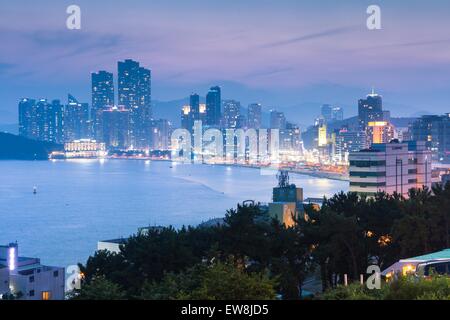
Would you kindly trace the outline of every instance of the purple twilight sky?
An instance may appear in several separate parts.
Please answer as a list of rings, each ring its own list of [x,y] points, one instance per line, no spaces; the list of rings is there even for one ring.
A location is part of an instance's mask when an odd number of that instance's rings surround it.
[[[450,112],[450,2],[445,0],[420,1],[406,0],[388,1],[266,0],[140,0],[94,0],[50,1],[2,0],[0,4],[0,123],[17,123],[17,102],[22,97],[62,99],[70,92],[82,100],[90,102],[90,71],[107,70],[116,73],[117,61],[130,58],[140,61],[143,66],[152,69],[153,99],[162,101],[180,99],[195,91],[203,96],[210,85],[222,85],[224,98],[235,98],[246,104],[255,101],[271,107],[289,108],[296,112],[315,115],[318,110],[307,110],[306,106],[324,103],[336,103],[344,106],[349,116],[355,113],[357,101],[373,86],[383,95],[386,107],[395,115],[414,115],[425,112],[436,113]],[[382,29],[370,31],[366,27],[366,7],[374,3],[381,7]],[[67,16],[66,7],[74,3],[81,7],[81,30],[68,30],[65,24]]]

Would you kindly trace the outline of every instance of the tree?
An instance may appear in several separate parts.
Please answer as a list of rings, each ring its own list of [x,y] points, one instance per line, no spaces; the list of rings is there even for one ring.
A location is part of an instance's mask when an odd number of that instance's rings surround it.
[[[69,294],[68,298],[74,300],[121,300],[126,298],[125,292],[116,284],[108,280],[103,277],[99,277],[91,280],[89,284],[82,285],[81,289],[75,290]]]
[[[383,284],[380,290],[370,290],[365,286],[358,283],[353,283],[347,286],[339,286],[335,289],[329,290],[317,298],[327,300],[450,300],[450,277],[434,276],[430,279],[420,279],[413,276],[407,277],[402,277],[394,281]]]
[[[230,262],[226,264],[219,262],[208,266],[203,264],[194,266],[186,271],[178,274],[172,273],[166,274],[160,283],[151,283],[147,282],[144,286],[140,298],[147,299],[207,300],[262,300],[275,299],[275,282],[263,273],[247,273]]]

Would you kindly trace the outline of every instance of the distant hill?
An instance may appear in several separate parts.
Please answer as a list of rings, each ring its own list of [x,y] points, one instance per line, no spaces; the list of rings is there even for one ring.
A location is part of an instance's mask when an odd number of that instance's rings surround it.
[[[0,124],[0,132],[2,132],[14,134],[18,134],[18,124],[16,123],[14,124]]]
[[[49,154],[53,151],[62,150],[63,146],[61,145],[33,140],[22,137],[8,133],[0,132],[0,160],[47,160]]]
[[[158,119],[166,119],[172,122],[175,127],[179,127],[181,123],[181,114],[182,106],[189,104],[189,97],[185,97],[187,98],[177,100],[167,101],[152,101],[153,107],[153,116]]]
[[[397,118],[392,118],[390,119],[392,124],[396,127],[400,127],[405,128],[407,127],[416,121],[419,118],[411,117],[399,117]]]

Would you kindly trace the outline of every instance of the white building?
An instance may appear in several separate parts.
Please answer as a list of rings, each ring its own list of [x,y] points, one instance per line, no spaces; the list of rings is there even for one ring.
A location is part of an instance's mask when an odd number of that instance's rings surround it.
[[[101,158],[106,156],[106,150],[105,143],[100,143],[95,140],[85,139],[81,139],[79,140],[75,140],[65,143],[64,148],[66,158]]]
[[[126,243],[126,239],[122,238],[117,238],[119,239],[115,239],[98,241],[97,246],[97,250],[100,251],[104,250],[108,251],[112,253],[120,253],[120,246]]]
[[[5,246],[0,246],[0,299],[6,295],[14,295],[15,299],[26,300],[63,300],[65,297],[65,268],[45,266],[40,263],[40,259],[36,258],[19,257],[18,252],[18,246],[16,242]]]
[[[395,140],[389,143],[373,144],[372,148],[350,153],[349,157],[350,163],[350,191],[358,193],[362,195],[373,196],[376,192],[381,191],[391,194],[395,192],[407,196],[409,189],[414,188],[431,187],[431,172],[432,168],[431,163],[431,152],[425,149],[425,142],[418,142],[412,141],[401,143]]]

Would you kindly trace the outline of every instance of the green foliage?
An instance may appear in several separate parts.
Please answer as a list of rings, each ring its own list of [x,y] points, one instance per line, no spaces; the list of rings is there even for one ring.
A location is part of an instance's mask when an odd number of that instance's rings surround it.
[[[376,300],[381,297],[381,290],[370,290],[365,286],[363,286],[359,283],[353,283],[347,286],[340,285],[333,289],[328,290],[319,298],[325,300]]]
[[[224,225],[213,227],[184,228],[177,230],[170,227],[151,231],[147,234],[140,234],[130,237],[122,247],[119,255],[100,250],[89,258],[85,266],[79,266],[85,276],[84,283],[89,284],[96,278],[101,277],[126,289],[126,298],[152,297],[158,299],[188,296],[195,299],[194,293],[198,296],[221,298],[227,296],[244,299],[249,299],[257,294],[258,287],[252,288],[250,284],[255,284],[257,279],[263,284],[280,293],[287,299],[299,299],[301,293],[300,289],[307,272],[312,268],[308,250],[299,240],[301,236],[296,228],[287,229],[278,222],[264,217],[258,205],[238,206],[237,210],[231,210],[227,212]],[[226,277],[214,278],[210,273],[228,269],[230,259],[240,273],[231,273],[235,278]],[[200,273],[201,279],[191,270],[212,262],[217,266]],[[246,280],[240,285],[246,290],[239,290],[236,286],[239,282],[232,279]],[[262,274],[272,279],[269,286]],[[267,288],[262,291],[261,295],[266,297]],[[225,281],[220,279],[231,281],[229,287]],[[178,284],[181,280],[184,285],[180,287]],[[216,285],[218,281],[222,281],[220,285]],[[244,283],[249,284],[245,288]]]
[[[126,296],[124,291],[116,284],[102,277],[98,277],[91,280],[89,284],[84,284],[80,289],[70,293],[68,297],[69,299],[78,300],[123,300]]]
[[[422,278],[420,279],[413,276],[399,278],[387,284],[384,282],[380,290],[375,289],[370,290],[358,283],[353,283],[347,286],[340,285],[337,288],[326,291],[320,298],[326,300],[450,300],[450,278],[446,277],[436,276],[429,279]]]
[[[170,273],[165,275],[161,282],[152,284],[146,283],[143,288],[141,298],[155,300],[159,299],[195,300],[262,300],[275,299],[274,280],[269,278],[265,273],[247,273],[239,268],[232,264],[225,264],[219,262],[210,266],[202,265],[198,265],[190,269],[183,273],[178,274]]]
[[[325,201],[322,207],[318,210],[312,206],[306,206],[305,219],[299,217],[295,227],[287,228],[262,213],[258,205],[241,206],[227,212],[223,225],[211,227],[189,227],[176,230],[171,227],[152,230],[147,234],[137,234],[126,240],[118,255],[101,250],[87,260],[86,266],[79,266],[85,277],[83,283],[89,285],[101,278],[123,289],[125,298],[167,299],[198,298],[218,299],[222,297],[249,298],[247,291],[254,292],[251,281],[263,274],[271,279],[272,288],[285,299],[300,299],[305,276],[319,266],[324,291],[339,286],[346,273],[351,281],[358,281],[360,274],[365,274],[369,265],[377,264],[382,270],[400,259],[441,250],[450,247],[450,183],[444,188],[438,186],[432,189],[411,190],[407,200],[396,194],[379,193],[373,198],[360,197],[354,193],[340,193]],[[353,291],[345,288],[333,294],[344,297],[374,298],[373,293],[357,287],[351,287]],[[219,273],[229,267],[230,258],[239,273],[232,273],[235,277],[212,277],[211,272]],[[235,279],[248,280],[246,290],[238,290]],[[445,294],[424,291],[420,297],[440,297]],[[391,291],[395,298],[394,286]],[[204,267],[212,264],[216,267]]]
[[[450,300],[450,278],[446,277],[434,276],[429,279],[419,279],[412,277],[404,277],[388,285],[383,298],[389,300]]]
[[[378,265],[383,269],[401,259],[437,251],[450,247],[449,241],[450,229],[450,184],[443,188],[439,186],[433,188],[432,192],[426,188],[422,189],[413,189],[409,191],[409,196],[406,200],[398,194],[390,195],[383,193],[379,193],[373,198],[360,197],[353,193],[340,193],[325,201],[322,207],[318,211],[311,207],[305,208],[309,219],[298,221],[298,227],[303,233],[306,244],[312,248],[311,255],[315,262],[320,266],[323,286],[324,289],[338,286],[338,278],[343,279],[344,274],[348,275],[349,279],[358,280],[360,274],[365,274],[368,266],[374,264]]]

